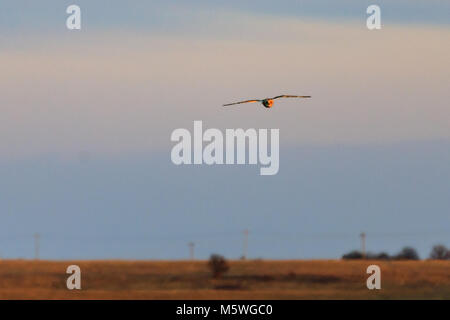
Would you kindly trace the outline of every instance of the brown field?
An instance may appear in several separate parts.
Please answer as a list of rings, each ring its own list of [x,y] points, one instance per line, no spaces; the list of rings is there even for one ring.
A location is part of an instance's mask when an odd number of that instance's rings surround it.
[[[230,261],[230,271],[219,280],[212,279],[206,261],[71,261],[57,262],[45,261],[5,260],[0,262],[0,299],[450,299],[450,261],[397,261],[393,262],[320,260],[312,261]],[[368,290],[366,286],[366,267],[371,264],[378,264],[382,272],[382,290]],[[67,266],[72,264],[79,265],[82,271],[82,290],[66,290],[66,280],[68,276],[65,272]]]

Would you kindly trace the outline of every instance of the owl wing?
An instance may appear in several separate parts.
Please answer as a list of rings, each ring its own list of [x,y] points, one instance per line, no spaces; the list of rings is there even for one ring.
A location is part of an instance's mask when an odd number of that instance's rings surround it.
[[[311,96],[306,96],[290,95],[281,95],[274,97],[271,99],[287,98],[311,98]]]
[[[233,103],[225,104],[222,106],[227,106],[239,104],[250,103],[261,102],[261,100],[247,100],[238,102]]]

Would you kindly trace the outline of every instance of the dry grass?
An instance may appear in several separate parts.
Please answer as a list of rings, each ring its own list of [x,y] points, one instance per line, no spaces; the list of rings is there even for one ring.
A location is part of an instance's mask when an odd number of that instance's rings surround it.
[[[315,261],[230,261],[230,270],[222,279],[216,280],[212,279],[206,261],[187,262],[187,261],[68,261],[62,262],[13,260],[15,261],[0,261],[0,299],[450,299],[450,261],[410,261],[400,262],[319,260]],[[82,290],[70,291],[66,289],[66,280],[68,276],[65,272],[67,266],[72,264],[79,265],[82,271]],[[366,267],[371,264],[378,264],[382,271],[382,290],[367,290],[366,285]]]

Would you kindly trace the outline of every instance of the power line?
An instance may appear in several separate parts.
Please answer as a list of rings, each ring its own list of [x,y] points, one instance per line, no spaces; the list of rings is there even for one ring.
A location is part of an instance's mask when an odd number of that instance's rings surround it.
[[[243,260],[245,260],[247,259],[248,251],[248,237],[249,233],[248,229],[245,229],[244,232],[244,236],[243,253]]]
[[[34,235],[35,249],[35,259],[38,260],[39,260],[40,242],[39,244],[40,239],[40,235],[39,233],[35,233]]]
[[[361,239],[361,251],[364,259],[365,257],[366,259],[366,235],[363,231],[360,235]]]
[[[231,231],[223,231],[215,234],[211,232],[204,232],[169,235],[171,234],[159,235],[155,234],[146,236],[137,234],[132,235],[126,234],[114,235],[110,234],[88,235],[74,235],[51,232],[45,232],[45,239],[50,241],[47,245],[60,247],[63,243],[76,241],[78,245],[104,246],[107,241],[109,246],[112,242],[127,246],[137,243],[149,246],[155,245],[155,239],[157,245],[163,242],[167,245],[174,244],[185,247],[188,243],[189,251],[189,259],[195,260],[195,246],[200,245],[204,248],[208,248],[215,242],[228,251],[229,239],[233,241],[233,251],[243,259],[248,259],[249,229]],[[267,244],[274,236],[278,242],[287,243],[286,241],[301,242],[305,246],[314,246],[319,240],[325,247],[332,241],[345,240],[345,246],[355,241],[355,232],[352,236],[351,231],[333,232],[328,231],[315,233],[295,233],[265,230],[252,230],[252,239],[257,242]],[[441,229],[429,230],[424,229],[394,232],[390,231],[379,231],[369,232],[372,242],[377,243],[381,239],[391,240],[395,237],[395,243],[414,237],[416,242],[428,236],[438,242],[447,241],[450,230]],[[30,248],[30,234],[0,234],[0,240],[3,246],[12,246]],[[41,232],[32,234],[34,242],[34,260],[40,260],[40,252]],[[367,258],[367,233],[362,231],[359,235],[360,241],[360,249],[363,256]],[[196,238],[196,242],[188,242],[191,238]],[[242,249],[242,255],[238,254]]]
[[[185,242],[188,239],[194,237],[207,241],[214,239],[236,238],[242,235],[242,231],[229,231],[225,232],[204,232],[180,234],[148,235],[124,234],[120,235],[114,234],[85,234],[83,235],[55,233],[45,233],[45,237],[53,239],[56,241],[64,240],[65,241],[103,241],[107,242],[116,241],[139,241],[150,240],[181,241]],[[301,238],[310,239],[349,239],[354,238],[355,234],[350,231],[342,232],[328,232],[306,233],[274,231],[261,230],[257,231],[252,230],[252,235],[257,238],[264,238],[275,237],[281,239]],[[435,237],[444,235],[447,236],[450,234],[450,229],[447,230],[442,229],[438,230],[420,230],[392,232],[371,232],[369,236],[376,238],[422,237],[431,236]],[[0,234],[0,240],[5,241],[17,241],[29,239],[29,234]]]
[[[194,253],[195,243],[191,242],[190,241],[188,245],[189,247],[189,252],[190,260],[194,260]]]

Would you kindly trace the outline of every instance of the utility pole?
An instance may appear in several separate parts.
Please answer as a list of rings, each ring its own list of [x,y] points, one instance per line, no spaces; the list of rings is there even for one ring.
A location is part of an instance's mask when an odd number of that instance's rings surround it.
[[[40,239],[40,235],[39,233],[35,233],[34,235],[35,249],[35,260],[39,260],[39,255],[40,245],[39,241]]]
[[[189,242],[188,245],[189,246],[190,260],[194,260],[194,251],[195,243],[191,242]]]
[[[249,233],[248,229],[245,229],[244,231],[244,235],[243,252],[243,260],[245,260],[247,259],[248,251],[248,237]]]
[[[366,235],[363,231],[360,235],[361,239],[361,248],[363,259],[367,258],[366,257]]]

